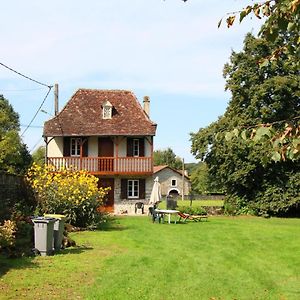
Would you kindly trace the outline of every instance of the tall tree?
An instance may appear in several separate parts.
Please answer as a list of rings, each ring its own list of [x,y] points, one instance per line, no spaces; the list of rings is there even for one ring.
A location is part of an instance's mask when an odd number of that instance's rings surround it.
[[[45,146],[42,146],[38,147],[32,154],[32,158],[34,163],[35,162],[37,164],[42,166],[45,165]]]
[[[198,159],[205,159],[208,165],[210,174],[219,182],[225,186],[227,194],[227,207],[231,206],[233,210],[252,211],[256,213],[281,214],[294,209],[300,204],[300,197],[298,192],[300,188],[300,162],[291,161],[274,163],[266,159],[273,151],[271,144],[251,143],[247,142],[247,131],[242,134],[245,139],[235,137],[240,135],[240,128],[247,128],[262,123],[275,123],[278,127],[282,126],[277,121],[293,118],[300,115],[299,88],[300,90],[299,71],[294,67],[294,62],[286,55],[282,55],[271,63],[262,66],[258,64],[260,59],[269,55],[282,44],[282,40],[292,38],[287,34],[280,35],[275,42],[253,37],[249,33],[244,42],[244,50],[238,53],[233,52],[230,59],[230,63],[226,64],[224,70],[224,76],[226,80],[226,88],[231,91],[232,97],[224,115],[216,122],[192,135],[192,152]],[[231,130],[230,137],[225,133]]]
[[[31,162],[31,157],[27,150],[26,146],[22,141],[18,133],[19,129],[19,118],[18,114],[14,111],[12,106],[9,104],[8,100],[3,97],[3,95],[0,95],[0,172],[5,172],[15,174],[23,174]]]
[[[155,166],[160,165],[167,165],[175,169],[182,169],[182,160],[177,156],[176,155],[171,148],[168,148],[164,150],[158,150],[154,151],[153,158],[154,156],[154,164]]]

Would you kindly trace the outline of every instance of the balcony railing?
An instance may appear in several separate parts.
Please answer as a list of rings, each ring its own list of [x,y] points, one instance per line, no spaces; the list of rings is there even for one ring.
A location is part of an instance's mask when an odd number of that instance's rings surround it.
[[[54,166],[55,170],[58,171],[64,168],[75,170],[85,170],[91,173],[96,174],[110,175],[125,174],[145,174],[153,172],[153,162],[151,157],[50,157],[46,160],[48,165]]]

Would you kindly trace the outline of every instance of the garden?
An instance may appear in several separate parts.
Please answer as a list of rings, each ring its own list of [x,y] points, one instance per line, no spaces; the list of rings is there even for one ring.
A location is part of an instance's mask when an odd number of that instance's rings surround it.
[[[77,246],[68,248],[53,256],[26,257],[13,259],[0,258],[0,299],[26,299],[30,298],[45,299],[214,299],[299,299],[300,291],[300,259],[298,254],[300,242],[299,219],[244,217],[209,217],[208,222],[195,222],[164,224],[152,223],[148,217],[126,217],[117,217],[105,230],[74,232],[69,235],[76,241]]]

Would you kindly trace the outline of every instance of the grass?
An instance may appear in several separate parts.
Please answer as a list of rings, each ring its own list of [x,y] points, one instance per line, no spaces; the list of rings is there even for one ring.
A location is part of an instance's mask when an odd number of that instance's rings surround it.
[[[123,217],[118,219],[114,227],[106,231],[73,233],[72,236],[80,247],[64,250],[59,254],[53,256],[16,259],[9,259],[0,258],[0,299],[131,299],[208,299],[212,300],[231,299],[300,299],[300,258],[299,254],[300,236],[300,219],[266,219],[251,217],[210,217],[208,222],[180,224],[154,224],[146,217]]]

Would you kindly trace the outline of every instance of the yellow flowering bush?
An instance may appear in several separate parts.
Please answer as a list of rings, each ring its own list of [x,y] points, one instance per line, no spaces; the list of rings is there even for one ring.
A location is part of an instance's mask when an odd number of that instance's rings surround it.
[[[98,178],[83,170],[79,171],[64,169],[55,172],[50,166],[41,166],[34,163],[28,171],[26,179],[32,188],[37,199],[39,213],[55,213],[67,215],[72,224],[76,226],[85,227],[92,225],[97,222],[99,215],[97,208],[102,205],[107,189],[99,188],[97,184]]]

